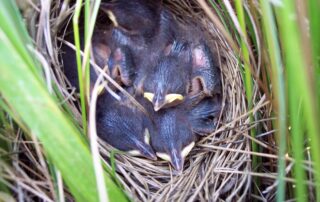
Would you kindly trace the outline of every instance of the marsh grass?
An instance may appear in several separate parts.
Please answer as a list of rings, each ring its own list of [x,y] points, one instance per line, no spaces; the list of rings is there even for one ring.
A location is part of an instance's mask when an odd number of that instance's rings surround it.
[[[178,15],[181,22],[192,19],[199,26],[208,33],[211,46],[220,64],[223,87],[223,109],[216,131],[200,140],[187,159],[184,172],[177,176],[167,162],[160,161],[156,162],[129,156],[98,140],[99,146],[93,129],[94,101],[95,94],[89,95],[89,73],[90,39],[94,29],[100,1],[93,3],[78,1],[70,8],[66,1],[56,1],[50,5],[45,1],[35,1],[31,5],[22,1],[18,1],[24,20],[20,18],[16,5],[10,1],[0,1],[0,97],[0,200],[8,197],[31,200],[38,198],[48,201],[95,201],[108,199],[112,201],[126,200],[125,195],[140,201],[186,200],[191,201],[221,200],[226,201],[247,200],[266,201],[275,200],[320,201],[320,155],[317,149],[319,144],[320,86],[320,6],[318,0],[294,1],[237,0],[233,3],[227,0],[165,1],[165,6]],[[68,21],[74,29],[80,87],[80,113],[74,102],[78,97],[68,87],[58,59],[59,48],[64,41],[63,35],[56,35],[65,25]],[[85,47],[81,54],[79,47],[79,21],[80,9],[84,9]],[[107,74],[103,76],[109,82],[113,82]],[[25,22],[32,39],[28,36],[24,24]],[[98,149],[103,158],[99,158]]]

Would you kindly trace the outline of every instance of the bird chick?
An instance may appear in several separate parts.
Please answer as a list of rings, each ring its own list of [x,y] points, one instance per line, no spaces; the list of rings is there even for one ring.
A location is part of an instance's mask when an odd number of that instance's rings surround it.
[[[136,107],[132,104],[123,96],[121,96],[121,102],[112,97],[109,93],[105,92],[105,93],[99,96],[97,103],[97,111],[96,115],[97,125],[97,130],[98,136],[111,145],[116,148],[120,150],[125,151],[132,155],[137,155],[145,157],[152,160],[156,160],[156,156],[150,144],[150,137],[154,135],[154,130],[152,121],[142,112]],[[136,97],[137,101],[144,105],[150,104],[145,102],[143,98]]]
[[[78,91],[79,89],[79,83],[77,66],[76,57],[76,53],[74,49],[68,45],[63,43],[61,47],[60,56],[61,62],[63,66],[62,71],[63,69],[64,74],[70,83],[72,87],[75,87]],[[92,81],[97,79],[97,76],[95,72],[90,67],[90,80]],[[71,39],[70,42],[72,42]]]
[[[208,45],[203,41],[198,44],[192,48],[192,69],[191,84],[190,95],[195,95],[203,92],[206,96],[212,96],[221,94],[221,83],[220,70],[218,66]]]
[[[132,36],[136,35],[137,36],[141,36],[145,38],[151,38],[155,33],[157,29],[159,24],[158,24],[160,16],[161,8],[161,1],[145,0],[133,0],[129,1],[123,0],[116,0],[118,1],[107,2],[101,3],[101,8],[106,12],[116,28],[122,32],[128,35]]]
[[[189,120],[192,126],[192,131],[198,135],[206,135],[213,132],[215,130],[217,123],[217,119],[221,111],[221,101],[220,97],[216,96],[217,97],[207,97],[202,100],[199,102],[189,110],[188,115]]]
[[[195,145],[196,137],[192,131],[192,127],[188,119],[186,112],[183,108],[179,107],[174,107],[176,108],[165,109],[158,112],[154,114],[157,132],[151,139],[151,144],[155,151],[157,156],[162,159],[170,162],[175,169],[180,172],[183,170],[184,160],[189,153]]]
[[[161,110],[158,112],[153,112],[152,116],[154,117],[156,130],[157,133],[151,138],[151,144],[155,151],[157,156],[162,159],[170,162],[176,171],[182,171],[185,157],[188,155],[194,146],[198,135],[205,135],[214,131],[217,121],[218,116],[221,111],[221,98],[217,96],[213,97],[205,97],[203,95],[188,96],[183,103],[178,106]]]
[[[191,72],[191,56],[190,52],[188,48],[188,44],[176,41],[170,45],[163,51],[162,55],[156,65],[145,71],[144,77],[138,81],[137,87],[137,91],[143,93],[144,97],[150,101],[153,105],[155,111],[159,111],[162,108],[166,108],[178,105],[178,104],[182,103],[189,90]]]
[[[115,44],[112,40],[110,30],[95,30],[93,35],[92,42],[93,57],[96,63],[99,67],[103,68],[108,65],[107,73],[119,84],[124,86],[128,86],[132,85],[134,77],[134,63],[131,52],[126,46],[122,46]],[[73,48],[66,44],[62,44],[60,56],[64,67],[63,69],[66,76],[72,85],[79,89],[78,75],[76,59],[76,53]],[[97,74],[95,70],[90,66],[90,79],[92,84],[97,78]],[[81,50],[83,50],[84,42],[83,32],[81,32],[80,40],[81,44]],[[74,39],[68,35],[67,40],[72,43]]]
[[[131,51],[127,46],[119,44],[113,39],[112,34],[112,28],[105,29],[96,29],[93,36],[92,43],[93,57],[98,65],[103,68],[108,65],[107,73],[119,84],[127,87],[132,85],[134,77],[135,67],[134,60]]]

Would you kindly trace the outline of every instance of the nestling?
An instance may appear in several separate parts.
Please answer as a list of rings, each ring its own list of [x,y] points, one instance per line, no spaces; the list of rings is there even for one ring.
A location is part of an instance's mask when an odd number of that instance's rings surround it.
[[[158,21],[159,23],[161,8],[161,1],[145,0],[133,0],[129,1],[123,0],[116,0],[118,1],[106,2],[101,3],[101,8],[106,12],[116,28],[126,35],[131,36],[140,36],[144,38],[151,38],[155,33],[159,26]]]
[[[221,110],[221,100],[220,98],[216,96],[217,97],[209,97],[205,98],[202,100],[191,109],[188,113],[189,120],[192,126],[192,129],[195,134],[203,136],[212,133],[215,129],[217,125],[217,120],[219,117]]]
[[[103,68],[108,65],[107,73],[119,84],[127,87],[133,84],[134,77],[135,67],[131,52],[126,46],[121,46],[116,44],[112,41],[111,34],[111,30],[95,30],[93,35],[92,42],[93,58],[97,65]],[[65,75],[71,83],[73,87],[74,85],[78,90],[78,77],[77,70],[76,57],[75,50],[69,46],[64,43],[61,48],[61,57],[63,62]],[[93,83],[97,78],[97,74],[95,70],[90,66],[90,79]],[[81,33],[80,40],[81,44],[81,48],[83,51],[83,36]],[[72,36],[67,36],[70,38],[69,42],[73,42]]]
[[[152,102],[155,111],[177,105],[183,102],[184,99],[188,92],[190,85],[190,78],[192,73],[191,64],[191,54],[188,48],[188,43],[181,43],[176,41],[165,50],[156,65],[145,71],[144,78],[140,79],[138,85],[137,89],[142,92],[145,98]]]
[[[128,152],[129,154],[142,156],[152,160],[156,160],[156,156],[150,145],[150,138],[154,136],[154,130],[152,121],[142,112],[123,96],[121,96],[121,102],[112,97],[109,93],[105,92],[105,93],[99,96],[97,103],[97,111],[96,115],[97,125],[97,132],[100,138],[107,142],[114,147],[120,150]],[[145,103],[143,98],[136,97],[137,101],[139,101],[142,105],[150,103]]]
[[[196,137],[192,131],[192,127],[188,119],[185,109],[178,107],[174,107],[176,108],[164,109],[154,114],[157,131],[157,133],[151,137],[151,144],[155,151],[157,156],[162,159],[170,162],[175,169],[180,172],[182,171],[185,157],[186,157],[195,145]]]

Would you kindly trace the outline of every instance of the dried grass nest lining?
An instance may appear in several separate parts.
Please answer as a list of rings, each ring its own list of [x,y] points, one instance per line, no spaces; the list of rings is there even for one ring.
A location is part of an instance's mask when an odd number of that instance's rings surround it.
[[[126,155],[118,154],[116,159],[117,171],[118,177],[128,193],[134,200],[148,201],[179,200],[183,201],[190,200],[223,200],[244,199],[249,188],[249,181],[250,177],[247,173],[251,170],[250,157],[248,153],[250,149],[248,138],[248,127],[244,125],[249,121],[248,115],[246,109],[245,96],[237,58],[222,36],[202,11],[198,8],[196,1],[176,1],[165,4],[172,12],[180,16],[186,16],[188,20],[192,19],[207,32],[214,47],[211,48],[216,50],[219,58],[223,88],[223,114],[220,118],[217,130],[215,132],[200,140],[186,159],[183,173],[180,175],[174,175],[167,162],[161,161],[151,161]],[[113,149],[107,145],[102,143],[101,152],[103,156],[110,157],[110,151]],[[62,78],[58,74],[57,82],[59,86],[66,86]],[[51,60],[54,64],[58,64],[57,57],[52,56]],[[61,68],[59,65],[54,65],[55,72]],[[79,117],[79,113],[75,107],[71,107]],[[66,95],[67,90],[62,88],[62,92]],[[59,42],[56,48],[57,52],[59,48]]]

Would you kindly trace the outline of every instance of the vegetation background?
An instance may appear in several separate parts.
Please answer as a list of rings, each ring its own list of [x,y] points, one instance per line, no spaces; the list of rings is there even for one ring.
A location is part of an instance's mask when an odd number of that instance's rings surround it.
[[[320,21],[320,0],[295,1],[291,0],[212,0],[208,1],[198,0],[197,3],[223,34],[239,61],[239,66],[245,86],[244,93],[248,110],[251,114],[251,121],[254,125],[250,132],[252,139],[251,149],[252,183],[246,197],[257,200],[271,200],[320,201],[320,154],[318,150],[320,143]],[[47,201],[67,201],[75,199],[77,201],[123,201],[130,200],[115,178],[114,169],[101,165],[95,135],[86,136],[82,135],[88,130],[86,113],[82,116],[82,128],[76,125],[69,109],[64,105],[56,83],[50,78],[50,67],[41,54],[37,50],[26,29],[26,18],[22,18],[20,11],[25,14],[31,8],[21,1],[0,1],[0,201],[18,201],[41,199]],[[85,0],[86,25],[87,43],[91,37],[100,2],[99,0],[91,4]],[[253,110],[256,104],[254,92],[258,89],[269,101],[262,114]],[[73,22],[76,35],[78,31],[77,27],[82,1],[77,0]],[[81,81],[81,95],[82,111],[86,112],[85,83]],[[86,64],[89,56],[88,45],[82,63]],[[42,7],[50,5],[50,1],[42,1]],[[82,74],[81,65],[78,73]]]

